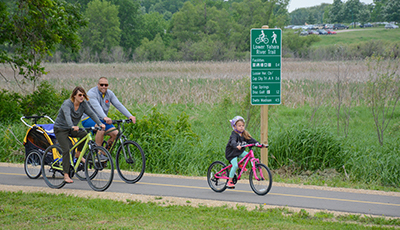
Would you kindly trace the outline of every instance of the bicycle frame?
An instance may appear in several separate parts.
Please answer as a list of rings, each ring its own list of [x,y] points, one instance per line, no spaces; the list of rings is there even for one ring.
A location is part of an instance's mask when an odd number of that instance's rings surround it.
[[[248,154],[239,161],[238,165],[242,164],[244,160],[244,164],[238,175],[237,180],[241,180],[240,179],[249,161],[251,162],[252,166],[253,173],[256,179],[259,180],[259,179],[257,176],[256,169],[255,165],[259,163],[259,159],[255,158],[254,153],[252,149],[250,149]],[[229,175],[226,175],[226,171],[228,170],[228,171],[232,168],[232,164],[230,164],[222,169],[217,173],[214,176],[215,178],[220,179],[229,179]],[[263,169],[260,169],[260,175],[264,176],[261,171]],[[266,178],[261,178],[264,179]]]
[[[127,141],[127,137],[123,134],[125,131],[123,124],[123,122],[128,122],[131,120],[127,119],[129,120],[115,120],[115,124],[117,124],[116,130],[117,128],[118,132],[117,136],[115,140],[112,144],[109,150],[110,154],[114,149],[114,148],[116,145],[117,141],[119,141],[121,145],[126,141]],[[121,128],[122,126],[122,130]]]
[[[71,149],[69,149],[69,152],[74,151],[77,147],[77,146],[83,142],[85,142],[81,152],[76,162],[74,164],[73,157],[70,153],[70,160],[71,164],[73,167],[75,172],[77,172],[77,170],[82,159],[84,155],[88,149],[90,145],[89,144],[90,141],[93,141],[93,138],[91,132],[88,132],[86,136],[82,138],[76,143],[75,143]],[[63,171],[63,168],[58,165],[60,164],[56,165],[62,160],[62,158],[58,158],[54,160],[51,166],[52,166],[52,168],[62,171]]]

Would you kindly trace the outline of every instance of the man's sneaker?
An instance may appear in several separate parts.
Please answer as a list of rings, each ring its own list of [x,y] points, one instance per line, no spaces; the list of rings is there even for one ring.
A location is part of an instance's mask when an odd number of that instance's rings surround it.
[[[236,188],[235,187],[235,185],[232,181],[228,181],[227,186],[227,188],[232,189]]]
[[[108,159],[105,155],[101,154],[99,154],[99,156],[100,162],[104,162],[108,161]]]
[[[99,159],[101,163],[103,162],[107,162],[108,160],[108,159],[105,155],[101,154],[98,154],[99,158],[96,158],[95,161],[97,163]],[[90,157],[89,162],[89,163],[93,163],[92,159]]]

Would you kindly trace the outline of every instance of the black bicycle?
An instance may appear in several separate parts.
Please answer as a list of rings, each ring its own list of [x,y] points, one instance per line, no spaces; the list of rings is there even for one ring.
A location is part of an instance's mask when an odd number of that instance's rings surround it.
[[[124,134],[125,130],[124,124],[132,122],[129,118],[125,120],[113,120],[112,124],[116,125],[116,129],[118,130],[118,134],[116,139],[112,145],[108,147],[106,141],[103,142],[104,147],[109,150],[111,154],[117,148],[116,157],[116,168],[119,175],[121,179],[127,183],[132,184],[138,182],[142,177],[144,173],[145,169],[145,165],[146,161],[144,152],[140,145],[134,141],[128,140]]]

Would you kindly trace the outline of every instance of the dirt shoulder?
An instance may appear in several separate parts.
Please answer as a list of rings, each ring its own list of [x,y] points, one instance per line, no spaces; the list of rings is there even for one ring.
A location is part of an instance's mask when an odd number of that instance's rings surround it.
[[[128,200],[138,201],[146,203],[151,202],[157,203],[164,206],[169,205],[183,205],[196,207],[203,206],[225,206],[235,208],[239,205],[245,207],[249,210],[252,210],[260,208],[259,204],[220,201],[214,200],[193,199],[185,198],[163,196],[165,197],[135,194],[108,192],[97,192],[71,189],[65,188],[57,190],[44,187],[21,186],[1,185],[0,187],[0,191],[19,192],[17,191],[28,192],[41,192],[51,194],[63,194],[71,196],[90,198],[97,198],[115,200],[125,202]],[[303,185],[279,183],[274,183],[273,186],[280,187],[295,187],[319,190],[342,191],[364,194],[373,194],[391,196],[400,197],[400,193],[396,192],[389,192],[370,190],[358,189],[338,188],[322,186]],[[202,180],[206,180],[206,177],[192,177],[175,175],[155,174],[146,173],[145,176],[172,177]],[[323,211],[334,214],[335,216],[340,215],[345,215],[350,213],[327,211],[329,210],[310,209],[306,209],[306,211],[313,215],[317,212]],[[284,206],[262,205],[263,209],[270,208],[287,208],[291,211],[295,212],[299,212],[302,208],[295,208]],[[5,167],[18,167],[23,168],[23,164],[0,163],[0,166]],[[356,213],[351,213],[352,214],[358,214]]]

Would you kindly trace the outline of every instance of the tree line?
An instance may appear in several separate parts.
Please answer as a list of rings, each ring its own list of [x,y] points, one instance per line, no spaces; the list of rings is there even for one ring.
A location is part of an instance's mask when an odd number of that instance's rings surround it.
[[[114,0],[0,0],[0,63],[7,64],[13,68],[15,75],[23,75],[27,80],[46,73],[41,65],[42,61],[57,62],[105,62],[150,61],[210,61],[243,60],[249,58],[250,30],[267,25],[271,28],[282,28],[292,22],[303,8],[288,14],[288,0]],[[374,0],[374,4],[367,5],[357,0],[349,0],[344,3],[339,0],[335,0],[333,4],[326,4],[308,9],[318,12],[317,16],[321,15],[321,21],[337,22],[338,20],[349,21],[350,11],[358,17],[365,11],[376,20],[382,18],[400,21],[398,12],[399,4],[398,0]],[[319,40],[315,38],[300,38],[283,34],[283,49],[295,52],[306,49],[314,42]],[[0,77],[6,78],[0,70]],[[302,42],[289,42],[294,39]],[[305,20],[299,16],[296,20]]]
[[[80,31],[83,42],[81,51],[74,56],[60,50],[52,61],[98,62],[143,61],[152,61],[167,60],[172,61],[183,60],[187,61],[212,60],[234,60],[243,59],[248,56],[249,44],[249,32],[251,28],[259,28],[263,25],[268,25],[272,27],[282,27],[289,22],[289,16],[287,10],[288,0],[238,0],[234,1],[212,0],[193,0],[189,1],[179,0],[151,0],[147,1],[129,0],[67,0],[72,4],[81,4],[81,12],[88,21],[88,26]]]
[[[14,15],[25,14],[19,6],[22,4],[29,5],[30,10],[38,13],[43,12],[41,7],[46,7],[51,11],[56,11],[65,8],[71,9],[69,15],[82,19],[78,30],[70,30],[71,33],[78,36],[74,41],[78,42],[82,48],[78,51],[70,44],[60,43],[56,45],[43,47],[50,53],[45,59],[56,62],[113,62],[117,61],[180,60],[194,61],[203,60],[234,60],[243,59],[248,56],[249,44],[249,32],[251,28],[261,28],[262,24],[272,27],[282,27],[289,22],[287,7],[289,0],[236,0],[232,1],[214,0],[193,0],[189,1],[179,0],[151,0],[147,1],[137,0],[61,0],[13,0],[9,1],[1,0],[3,9],[2,14],[14,27],[20,24],[14,20]],[[5,53],[14,52],[14,42],[10,40],[3,42]],[[43,24],[61,31],[57,25]],[[40,40],[46,42],[54,38],[49,36]],[[47,13],[44,18],[50,17],[57,18]]]
[[[358,22],[362,24],[369,22],[400,22],[400,1],[396,0],[373,0],[373,3],[369,4],[363,3],[358,0],[349,0],[345,1],[339,0],[334,0],[332,4],[321,3],[321,5],[305,8],[300,8],[295,10],[290,13],[290,24],[296,25],[313,24],[336,23],[347,23]]]

